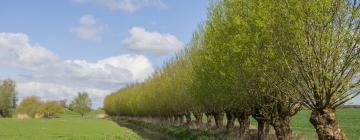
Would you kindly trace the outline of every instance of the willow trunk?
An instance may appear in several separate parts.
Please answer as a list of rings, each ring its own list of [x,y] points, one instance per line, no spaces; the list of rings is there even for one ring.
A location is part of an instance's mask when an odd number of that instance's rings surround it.
[[[319,140],[345,140],[346,138],[345,134],[344,134],[336,121],[336,114],[334,109],[323,109],[319,110],[316,110],[312,111],[310,119],[311,124],[313,125],[316,130],[318,137]]]

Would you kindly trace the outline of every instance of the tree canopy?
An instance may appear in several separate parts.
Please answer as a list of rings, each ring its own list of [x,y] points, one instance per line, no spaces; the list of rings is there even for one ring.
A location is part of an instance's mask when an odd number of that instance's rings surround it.
[[[335,112],[338,107],[360,94],[359,64],[360,60],[359,33],[359,11],[360,5],[359,1],[339,0],[320,0],[306,1],[290,0],[284,1],[250,0],[222,0],[211,3],[207,21],[194,33],[192,40],[183,51],[179,53],[151,76],[143,82],[130,84],[126,87],[107,96],[104,102],[104,109],[109,115],[153,117],[169,118],[183,116],[195,115],[204,113],[209,117],[213,116],[218,127],[222,127],[222,117],[225,112],[229,123],[234,121],[234,117],[238,118],[243,134],[248,128],[248,118],[251,114],[258,122],[258,135],[260,140],[265,132],[265,126],[269,124],[273,126],[278,139],[292,139],[292,131],[290,125],[291,117],[301,110],[303,106],[309,109],[312,113],[310,120],[317,132],[319,139],[342,139],[346,138],[337,123]],[[231,128],[231,123],[226,126]]]
[[[91,107],[92,103],[90,98],[88,94],[89,93],[83,92],[79,92],[77,96],[75,98],[70,104],[69,106],[71,110],[72,110],[81,114],[82,117],[87,113],[91,111]]]

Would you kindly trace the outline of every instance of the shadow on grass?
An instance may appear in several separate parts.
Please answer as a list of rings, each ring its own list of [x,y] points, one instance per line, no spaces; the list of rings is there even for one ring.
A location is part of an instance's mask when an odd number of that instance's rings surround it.
[[[223,135],[206,133],[206,131],[190,129],[188,127],[182,126],[176,126],[164,124],[160,124],[148,123],[142,121],[125,119],[126,118],[114,117],[111,119],[116,122],[121,126],[130,128],[131,129],[136,132],[145,139],[154,140],[165,140],[169,139],[190,140],[213,140],[224,139]]]

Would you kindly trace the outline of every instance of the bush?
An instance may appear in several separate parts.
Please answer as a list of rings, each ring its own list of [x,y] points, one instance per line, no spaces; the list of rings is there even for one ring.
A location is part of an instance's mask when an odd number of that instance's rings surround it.
[[[41,99],[39,97],[35,96],[32,96],[24,98],[16,110],[18,114],[25,114],[29,116],[30,117],[42,117],[49,118],[54,117],[55,114],[60,113],[64,113],[64,109],[65,110],[62,104],[61,105],[59,101],[41,101]]]
[[[38,109],[41,104],[41,99],[39,97],[35,96],[29,96],[31,97],[27,97],[23,99],[17,108],[16,111],[19,114],[26,114],[30,116],[31,117],[35,117],[36,114]]]
[[[57,101],[47,101],[42,103],[40,104],[42,105],[38,106],[37,113],[38,114],[42,115],[43,117],[48,118],[54,117],[55,114],[64,113],[65,109],[64,109],[63,105],[62,105]]]

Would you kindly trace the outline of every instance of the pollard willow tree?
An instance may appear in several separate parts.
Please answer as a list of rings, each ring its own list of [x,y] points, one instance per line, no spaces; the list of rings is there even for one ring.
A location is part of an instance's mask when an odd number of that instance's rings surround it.
[[[234,1],[227,3],[230,5],[237,5],[235,4],[240,5],[237,9],[244,9],[248,8],[242,16],[244,18],[244,25],[249,28],[245,31],[251,39],[245,44],[254,51],[249,51],[252,55],[249,60],[253,63],[252,72],[256,75],[249,80],[250,84],[248,90],[252,92],[248,96],[254,96],[256,101],[253,105],[253,117],[259,121],[264,121],[271,124],[274,128],[277,138],[281,140],[286,139],[292,139],[292,132],[290,124],[292,115],[293,117],[302,107],[302,98],[299,94],[298,90],[292,86],[293,79],[290,71],[286,64],[289,57],[282,55],[282,51],[279,42],[287,42],[284,38],[291,29],[280,26],[284,21],[282,18],[284,13],[283,8],[284,1],[262,1],[254,0],[250,2],[242,1],[244,2]],[[265,133],[263,129],[264,125],[258,127],[258,132]],[[292,25],[287,23],[287,27]],[[258,137],[263,137],[260,133]],[[247,14],[246,11],[252,11]]]
[[[191,123],[191,113],[196,102],[191,98],[189,88],[192,83],[190,69],[191,71],[191,64],[188,57],[190,56],[189,50],[185,50],[181,52],[174,58],[165,64],[163,68],[156,71],[151,77],[140,83],[131,84],[124,88],[106,97],[104,104],[105,111],[110,114],[114,115],[118,115],[138,117],[150,117],[161,118],[162,121],[176,118],[177,120],[181,119],[185,115],[187,118],[187,122]]]
[[[336,1],[324,0],[304,1],[290,0],[286,1],[234,0],[224,0],[214,4],[210,9],[209,19],[198,33],[191,44],[195,48],[173,59],[144,82],[132,84],[106,98],[104,107],[107,113],[115,115],[154,117],[189,116],[190,112],[197,114],[202,113],[211,114],[215,117],[217,126],[222,127],[221,118],[223,111],[227,114],[229,122],[233,120],[234,113],[240,121],[242,128],[246,128],[249,112],[259,121],[259,138],[264,132],[264,123],[270,123],[274,128],[278,139],[291,139],[290,119],[301,108],[301,104],[312,110],[311,122],[317,130],[320,139],[346,139],[335,121],[335,111],[337,107],[359,94],[359,79],[354,78],[359,71],[358,21],[359,7],[357,1],[340,0]],[[231,128],[231,123],[227,124]]]
[[[297,94],[293,94],[298,91],[287,84],[289,73],[284,63],[287,58],[281,56],[281,51],[277,48],[277,39],[274,35],[274,30],[280,30],[276,23],[278,19],[274,14],[279,14],[278,3],[256,0],[250,1],[240,0],[234,1],[228,0],[219,2],[214,4],[209,15],[209,19],[205,27],[205,35],[202,50],[199,57],[200,63],[194,65],[196,73],[195,78],[203,84],[203,91],[199,100],[203,99],[209,104],[214,105],[228,114],[228,111],[238,113],[246,113],[248,110],[258,122],[258,137],[263,139],[266,132],[266,126],[269,123],[274,126],[278,139],[291,139],[290,118],[298,112],[301,108],[301,104]],[[250,97],[253,102],[247,102]],[[210,100],[215,98],[215,101]],[[245,124],[241,121],[240,124]]]
[[[293,1],[283,2],[281,6],[283,10],[283,20],[282,25],[283,29],[289,29],[289,32],[277,31],[278,34],[283,34],[283,39],[288,41],[279,41],[279,47],[282,47],[283,53],[288,59],[286,64],[291,71],[291,75],[296,79],[291,82],[298,92],[303,99],[304,105],[312,111],[310,121],[316,130],[319,140],[339,140],[346,139],[345,134],[343,133],[336,120],[336,109],[359,94],[359,78],[355,78],[359,73],[360,52],[359,41],[359,2],[356,0],[324,0],[302,1],[291,0]]]
[[[220,128],[223,127],[223,123],[224,111],[228,113],[230,111],[228,107],[234,103],[234,98],[230,98],[233,93],[230,89],[231,84],[228,83],[230,77],[228,69],[230,56],[223,55],[228,51],[221,46],[224,46],[223,42],[218,41],[219,35],[217,27],[221,21],[216,19],[221,17],[219,10],[222,8],[220,4],[216,3],[212,5],[212,10],[209,14],[209,19],[203,29],[201,40],[201,45],[199,46],[199,50],[198,55],[191,59],[193,60],[194,80],[198,83],[193,86],[196,93],[193,97],[203,105],[208,118],[213,115],[215,122],[216,126]]]

